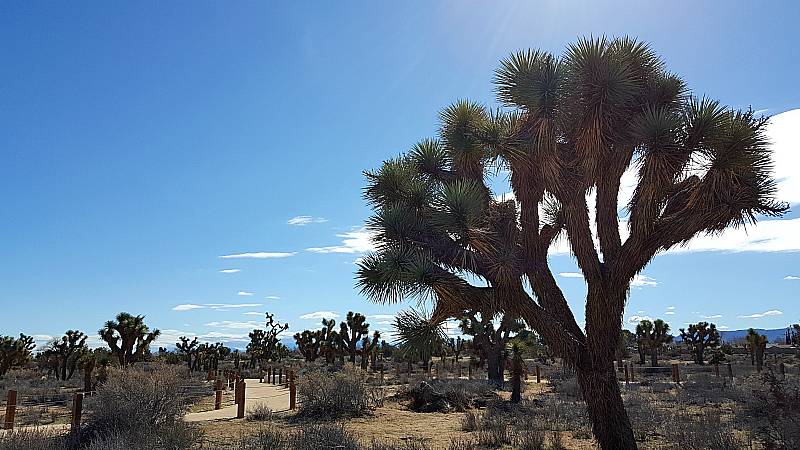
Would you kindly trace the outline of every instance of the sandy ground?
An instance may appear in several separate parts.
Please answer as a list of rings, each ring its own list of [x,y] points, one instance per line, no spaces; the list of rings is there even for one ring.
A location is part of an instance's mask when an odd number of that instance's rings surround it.
[[[289,411],[289,391],[286,387],[264,383],[259,383],[259,379],[247,379],[245,382],[245,411],[254,407],[264,405],[268,407],[274,412]],[[236,417],[238,409],[236,404],[216,410],[189,413],[185,415],[185,420],[189,422],[196,422],[214,420],[231,419]]]

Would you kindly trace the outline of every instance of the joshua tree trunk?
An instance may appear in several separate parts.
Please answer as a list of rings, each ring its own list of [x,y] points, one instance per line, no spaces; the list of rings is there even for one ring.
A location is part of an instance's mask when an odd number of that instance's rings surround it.
[[[503,384],[503,374],[500,362],[502,349],[495,345],[490,345],[487,349],[487,368],[489,381],[497,385]]]
[[[658,348],[654,345],[651,349],[651,366],[654,367],[658,367]]]
[[[593,427],[593,432],[603,450],[633,450],[637,448],[631,425],[623,404],[619,387],[613,368],[613,364],[609,364],[606,369],[578,371],[578,381],[586,401],[590,420]]]

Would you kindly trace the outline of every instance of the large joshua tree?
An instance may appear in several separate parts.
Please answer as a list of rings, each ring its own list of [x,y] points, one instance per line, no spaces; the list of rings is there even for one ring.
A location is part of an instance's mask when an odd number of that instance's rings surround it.
[[[160,335],[160,330],[156,329],[150,331],[143,321],[144,315],[133,316],[125,311],[116,316],[115,320],[107,321],[104,327],[98,331],[99,336],[109,345],[113,355],[117,356],[120,365],[125,366],[132,364],[140,360],[149,349],[150,344]]]
[[[466,309],[488,314],[510,313],[525,320],[577,374],[595,434],[603,450],[637,448],[612,366],[630,283],[656,254],[688,242],[696,235],[754,223],[758,215],[781,215],[787,207],[773,198],[776,188],[770,173],[770,153],[762,131],[765,121],[748,112],[726,110],[717,102],[689,96],[682,80],[666,71],[662,62],[648,46],[628,38],[612,39],[582,39],[560,56],[533,50],[516,53],[501,62],[494,79],[499,101],[508,108],[496,111],[462,100],[441,112],[438,140],[423,140],[407,154],[385,162],[379,169],[367,173],[366,199],[376,212],[367,224],[375,233],[376,252],[362,259],[356,281],[364,293],[378,302],[397,302],[408,296],[434,299],[433,321],[459,317]],[[588,286],[584,330],[578,324],[549,267],[547,250],[564,234]],[[514,200],[499,201],[484,182],[488,173],[499,168],[507,171]],[[638,181],[629,203],[619,203],[621,179],[629,167]],[[628,214],[623,234],[619,215]]]

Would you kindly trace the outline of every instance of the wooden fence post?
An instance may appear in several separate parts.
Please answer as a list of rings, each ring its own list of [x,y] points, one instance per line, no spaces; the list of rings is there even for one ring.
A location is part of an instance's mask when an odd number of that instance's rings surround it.
[[[237,418],[244,418],[245,412],[245,390],[246,388],[244,379],[239,379],[236,384],[236,390],[238,398],[238,403]]]
[[[471,379],[472,379],[472,364],[470,363],[468,363],[468,378]]]
[[[627,385],[629,382],[629,371],[627,363],[625,366],[624,364],[624,369],[625,381]]]
[[[411,362],[408,362],[408,374],[410,374],[412,370],[412,366]]]
[[[541,376],[540,367],[537,363],[536,368],[536,382],[539,383],[541,382]]]
[[[630,372],[631,382],[635,382],[634,367],[634,365],[632,364],[630,364]]]
[[[381,375],[381,382],[385,381],[384,380],[384,363],[381,363],[380,373]]]
[[[290,410],[296,410],[296,388],[295,377],[294,372],[290,372],[289,375],[290,402]]]
[[[779,367],[780,373],[783,376],[785,376],[785,368],[784,363],[780,363]]]
[[[4,429],[12,429],[13,427],[15,414],[17,403],[17,390],[9,390],[7,397],[7,403]]]
[[[733,378],[732,365],[729,363],[727,364],[728,374],[731,380],[733,380]]]
[[[263,383],[263,368],[259,368],[259,383]]]
[[[79,427],[80,425],[82,410],[82,406],[84,394],[82,393],[75,393],[74,396],[71,415],[71,426],[73,429]]]
[[[715,365],[715,373],[716,377],[719,377],[719,365],[717,362]]]
[[[459,361],[458,366],[458,370],[457,375],[458,373],[458,378],[461,378],[462,374],[461,376],[461,364]]]
[[[215,408],[213,409],[217,410],[221,409],[222,400],[222,396],[223,382],[222,378],[218,378],[216,382],[216,390],[215,395],[216,393],[215,402]]]

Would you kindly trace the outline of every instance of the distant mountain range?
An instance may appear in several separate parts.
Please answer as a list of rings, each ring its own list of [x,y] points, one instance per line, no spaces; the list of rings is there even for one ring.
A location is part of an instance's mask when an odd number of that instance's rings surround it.
[[[755,328],[755,331],[762,335],[766,335],[771,344],[775,338],[785,339],[786,328],[772,329],[761,329]],[[725,342],[738,338],[744,338],[748,333],[748,329],[742,330],[734,330],[720,331],[722,341]]]
[[[786,328],[772,329],[763,329],[755,328],[755,331],[762,335],[766,335],[769,343],[773,342],[775,338],[780,337],[784,343],[783,339],[785,338]],[[747,328],[742,330],[719,330],[722,341],[727,342],[737,338],[744,338],[748,333]],[[674,340],[678,342],[682,341],[679,334],[674,336]]]

